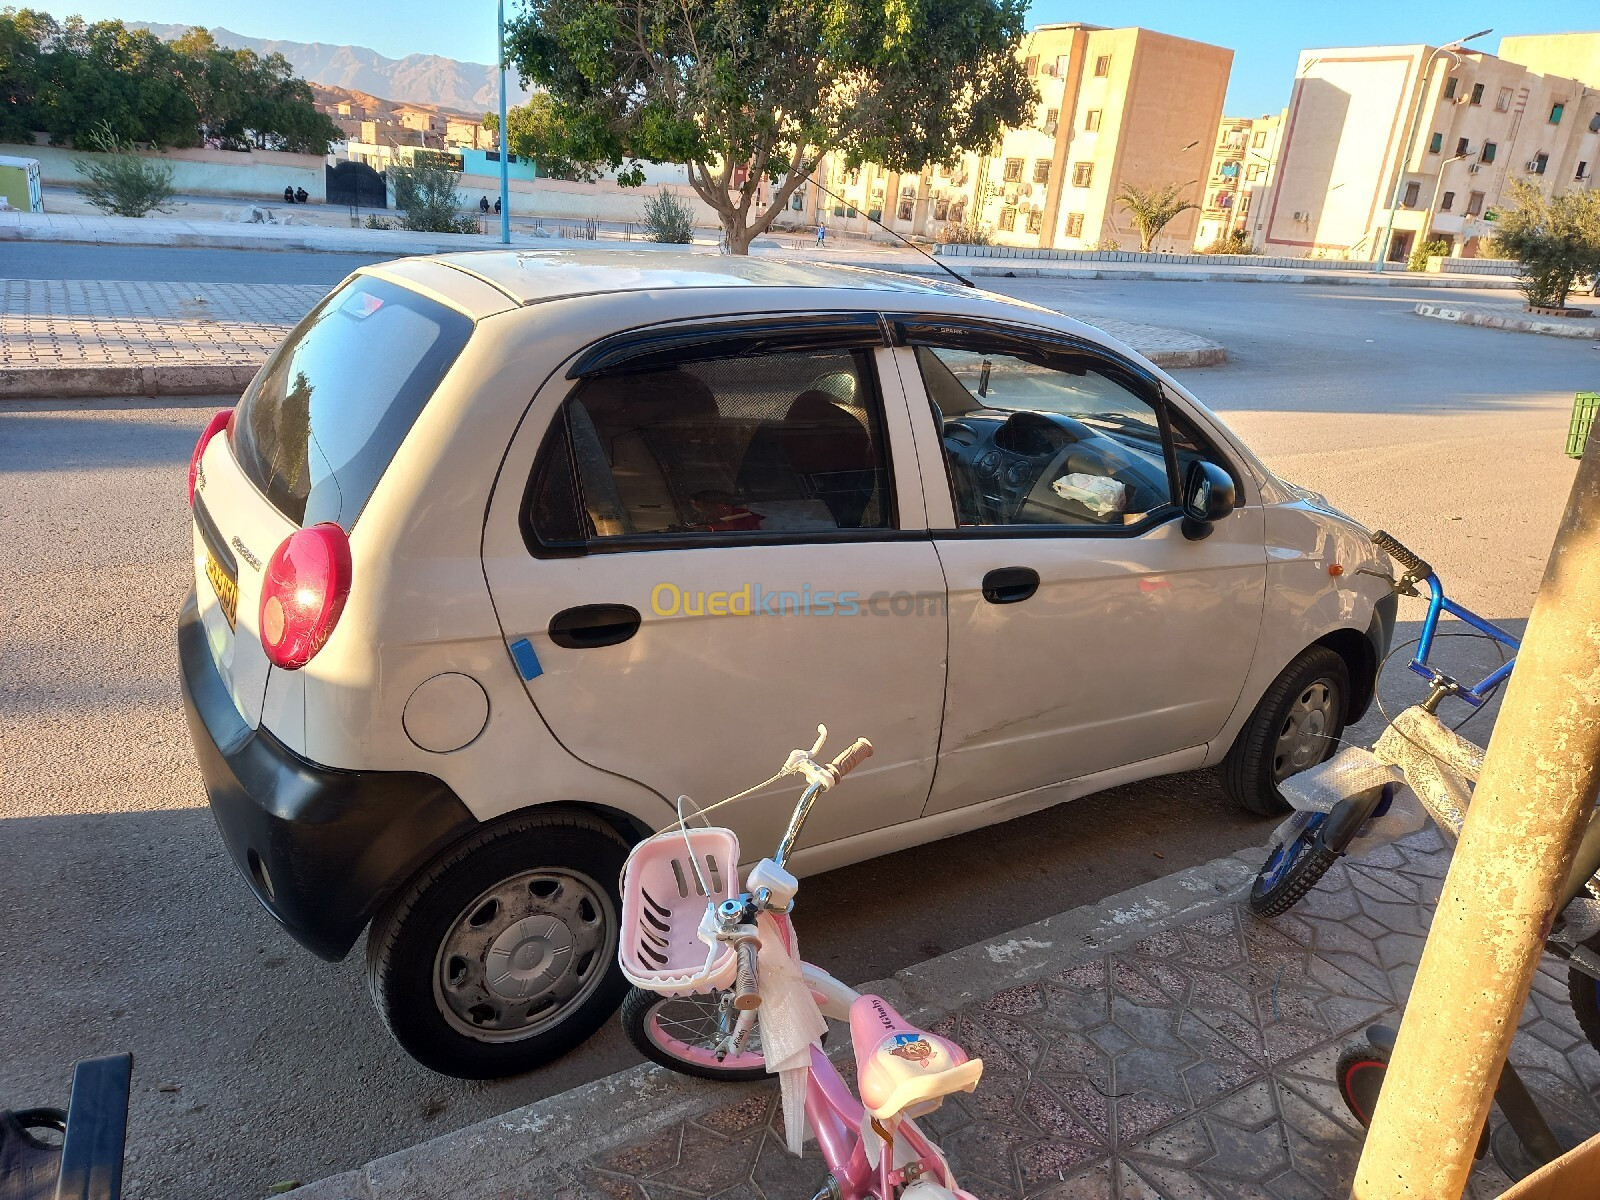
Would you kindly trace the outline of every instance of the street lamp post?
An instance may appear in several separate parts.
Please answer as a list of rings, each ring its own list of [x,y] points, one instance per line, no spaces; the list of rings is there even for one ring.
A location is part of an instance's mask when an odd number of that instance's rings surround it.
[[[507,97],[504,34],[504,0],[499,0],[497,8],[497,33],[499,76],[499,139],[500,191],[500,243],[510,244],[509,217],[509,171],[507,111]]]
[[[1384,232],[1373,269],[1378,273],[1384,272],[1392,237],[1395,213],[1399,206],[1410,159],[1421,118],[1428,97],[1432,64],[1439,54],[1450,54],[1454,60],[1453,51],[1462,47],[1465,43],[1492,33],[1493,29],[1485,29],[1448,43],[1432,51],[1424,60],[1421,73],[1422,79],[1421,91],[1410,124],[1408,134],[1398,167],[1394,191],[1388,208]]]
[[[1422,234],[1422,239],[1425,244],[1432,232],[1432,224],[1436,217],[1445,167],[1454,162],[1467,158],[1468,154],[1457,154],[1443,161],[1440,165],[1432,200],[1426,211]]]

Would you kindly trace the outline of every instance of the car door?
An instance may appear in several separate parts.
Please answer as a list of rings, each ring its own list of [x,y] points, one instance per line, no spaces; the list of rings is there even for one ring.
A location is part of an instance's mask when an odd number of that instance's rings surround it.
[[[803,841],[812,847],[917,818],[933,777],[944,684],[944,581],[927,528],[906,399],[874,313],[748,319],[730,327],[641,331],[594,348],[541,390],[513,446],[489,513],[483,561],[502,627],[537,712],[569,752],[597,767],[637,780],[671,800],[684,793],[703,806],[761,782],[825,722],[835,751],[866,735],[878,752],[841,793],[816,805]],[[716,815],[739,832],[747,858],[772,852],[799,787],[786,784],[726,807]]]
[[[1264,602],[1265,564],[1262,512],[1248,497],[1200,541],[1186,537],[1177,505],[1179,477],[1189,462],[1202,457],[1227,468],[1242,489],[1242,473],[1163,397],[1157,380],[1137,366],[1079,338],[970,323],[898,321],[902,349],[896,351],[908,393],[925,392],[910,408],[933,476],[928,485],[929,517],[949,591],[949,665],[939,765],[927,812],[941,812],[1203,747],[1223,726],[1237,701],[1253,654]],[[1169,766],[1198,765],[1197,753],[1172,760]]]

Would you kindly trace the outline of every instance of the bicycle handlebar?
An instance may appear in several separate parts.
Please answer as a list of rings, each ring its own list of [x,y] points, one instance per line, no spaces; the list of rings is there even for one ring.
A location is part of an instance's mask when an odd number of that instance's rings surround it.
[[[873,755],[875,749],[866,738],[858,738],[853,744],[835,758],[829,765],[836,782],[841,779],[862,762]]]
[[[1371,542],[1407,569],[1408,573],[1419,580],[1431,577],[1434,573],[1429,563],[1385,531],[1379,530],[1371,533]]]

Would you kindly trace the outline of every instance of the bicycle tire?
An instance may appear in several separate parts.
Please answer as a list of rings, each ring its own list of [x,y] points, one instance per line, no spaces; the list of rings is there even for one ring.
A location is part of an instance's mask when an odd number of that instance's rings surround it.
[[[1567,970],[1568,999],[1581,1030],[1591,1046],[1600,1052],[1600,982],[1569,963]],[[1600,933],[1583,943],[1583,947],[1593,953],[1600,953]]]
[[[1346,1047],[1336,1062],[1335,1081],[1341,1098],[1351,1113],[1364,1128],[1370,1126],[1374,1109],[1390,1059],[1390,1052],[1363,1041]]]
[[[737,1082],[759,1080],[767,1076],[764,1060],[758,1052],[747,1052],[740,1057],[740,1065],[728,1066],[715,1065],[706,1054],[691,1055],[688,1043],[661,1036],[652,1037],[652,1029],[660,1030],[659,1018],[652,1027],[652,1020],[663,1006],[696,998],[669,998],[635,986],[628,992],[621,1006],[621,1019],[624,1032],[630,1043],[647,1059],[676,1072],[698,1078],[723,1082]],[[678,1052],[674,1051],[674,1045],[683,1048]]]
[[[1272,861],[1271,854],[1253,883],[1248,900],[1249,911],[1260,917],[1275,917],[1287,912],[1310,892],[1339,857],[1337,853],[1317,844],[1317,832],[1313,831],[1297,840],[1296,861],[1271,885],[1263,886],[1263,877]]]

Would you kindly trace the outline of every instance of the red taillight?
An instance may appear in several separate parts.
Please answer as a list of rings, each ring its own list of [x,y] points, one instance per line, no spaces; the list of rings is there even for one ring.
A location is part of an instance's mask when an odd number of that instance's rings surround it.
[[[291,670],[302,668],[317,654],[332,633],[342,611],[351,585],[351,556],[347,536],[337,524],[321,523],[295,532],[278,547],[265,568],[259,614],[259,630],[262,643],[271,664]]]
[[[188,494],[189,502],[192,506],[202,457],[209,443],[218,433],[231,426],[235,409],[220,410],[212,416],[201,434],[191,458],[188,475]]]

